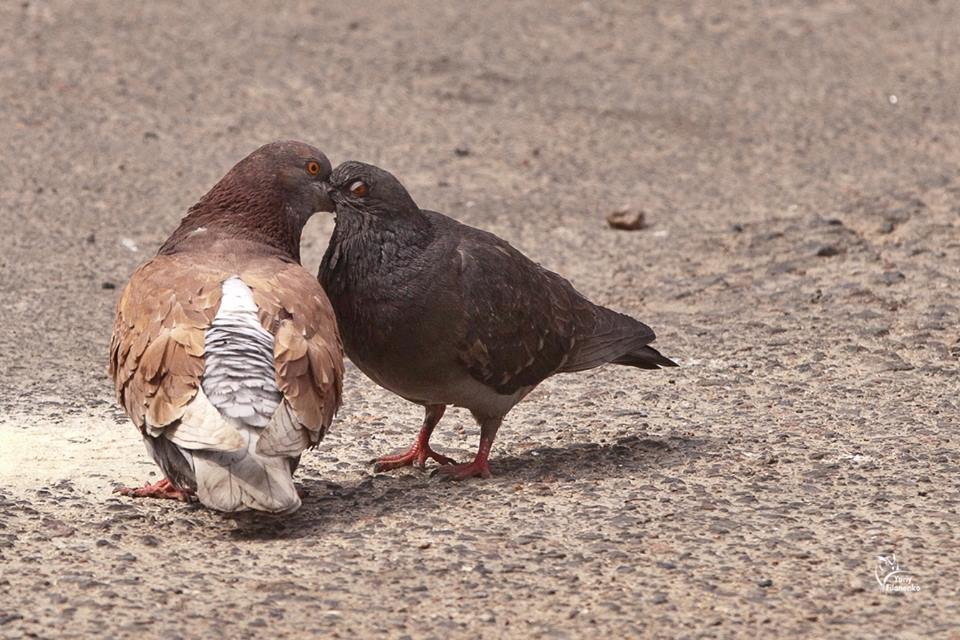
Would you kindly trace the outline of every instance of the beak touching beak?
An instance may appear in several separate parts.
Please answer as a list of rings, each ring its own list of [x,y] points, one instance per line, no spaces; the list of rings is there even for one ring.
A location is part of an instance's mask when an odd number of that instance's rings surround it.
[[[319,193],[317,211],[334,212],[335,210],[335,205],[331,197],[333,189],[326,181],[316,183]]]

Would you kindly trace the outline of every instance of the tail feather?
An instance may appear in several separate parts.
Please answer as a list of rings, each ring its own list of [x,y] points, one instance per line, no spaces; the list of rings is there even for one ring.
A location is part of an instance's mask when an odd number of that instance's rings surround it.
[[[257,452],[259,437],[257,430],[248,427],[240,429],[248,445],[239,451],[222,451],[204,450],[192,452],[199,500],[207,507],[225,512],[236,512],[250,509],[274,513],[291,513],[301,507],[301,501],[293,482],[291,460],[284,456],[268,456]]]
[[[276,513],[290,513],[302,506],[292,478],[300,454],[309,444],[285,403],[265,430],[235,419],[223,417],[209,401],[202,390],[198,390],[196,398],[188,405],[182,419],[175,425],[162,429],[154,429],[143,437],[149,452],[170,480],[179,488],[194,490],[201,503],[209,508],[225,512],[255,510]]]
[[[676,367],[680,365],[661,354],[655,349],[649,346],[643,346],[619,357],[611,361],[612,363],[646,369],[659,369],[663,367]]]
[[[662,367],[674,367],[678,365],[648,345],[656,339],[654,331],[647,325],[629,316],[601,307],[595,307],[597,319],[588,336],[578,339],[567,360],[561,368],[560,372],[573,372],[586,370],[609,363],[614,363],[648,369],[658,369]]]

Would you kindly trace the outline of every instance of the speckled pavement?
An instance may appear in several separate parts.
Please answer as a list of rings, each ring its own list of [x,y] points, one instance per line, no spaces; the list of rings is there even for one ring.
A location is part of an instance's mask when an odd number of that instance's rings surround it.
[[[224,3],[201,10],[161,4],[23,1],[0,5],[0,132],[5,143],[0,170],[0,637],[314,637],[349,638],[839,637],[960,638],[960,535],[958,531],[958,357],[960,353],[960,7],[950,2],[605,2],[375,3],[346,7],[309,3]],[[334,163],[353,157],[382,165],[400,176],[418,203],[497,233],[601,303],[635,315],[658,330],[657,348],[683,366],[658,373],[614,366],[548,380],[508,416],[492,454],[492,480],[450,484],[416,471],[372,475],[371,458],[407,446],[419,427],[420,410],[379,389],[349,364],[344,407],[331,433],[303,462],[304,508],[288,519],[225,518],[192,505],[120,499],[113,487],[157,478],[134,429],[115,407],[104,369],[117,290],[139,262],[151,255],[187,209],[235,161],[262,143],[285,136],[322,147]],[[466,411],[449,411],[434,437],[438,450],[466,460],[479,433]],[[315,270],[333,224],[321,213],[305,231],[304,262]],[[645,211],[649,227],[635,232],[610,230],[604,216],[625,204]],[[877,558],[895,555],[900,571],[893,578]]]

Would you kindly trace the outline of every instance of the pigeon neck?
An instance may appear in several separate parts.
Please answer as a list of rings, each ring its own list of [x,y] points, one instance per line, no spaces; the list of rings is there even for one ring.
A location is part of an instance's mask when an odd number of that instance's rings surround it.
[[[405,213],[394,216],[377,215],[342,209],[337,212],[334,238],[344,242],[363,243],[401,242],[405,245],[426,245],[432,240],[433,228],[427,218],[419,211]]]
[[[269,193],[259,193],[244,202],[233,202],[210,198],[210,194],[191,208],[181,222],[179,227],[162,246],[159,253],[174,253],[188,249],[201,248],[217,240],[230,239],[246,240],[269,247],[272,251],[292,260],[300,262],[300,242],[303,227],[309,216],[297,215],[290,206],[278,198],[271,198]]]
[[[434,239],[433,225],[419,212],[402,220],[390,220],[382,217],[350,211],[337,213],[336,225],[321,265],[321,272],[324,286],[337,293],[360,290],[369,284],[372,278],[380,284],[386,284],[396,278],[402,277],[405,266],[412,263]]]

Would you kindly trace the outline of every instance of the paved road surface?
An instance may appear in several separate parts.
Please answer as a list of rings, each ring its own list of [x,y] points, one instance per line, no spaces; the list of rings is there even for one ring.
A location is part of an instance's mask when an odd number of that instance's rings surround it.
[[[960,616],[958,509],[958,308],[960,304],[960,9],[955,2],[586,2],[386,3],[357,5],[236,3],[189,9],[167,3],[23,1],[0,5],[0,226],[0,636],[7,637],[464,637],[956,637]],[[384,165],[405,180],[418,202],[502,235],[598,301],[636,315],[657,329],[659,348],[684,366],[660,373],[614,367],[549,380],[510,416],[494,451],[493,480],[450,485],[416,472],[371,475],[368,459],[408,445],[421,414],[349,369],[344,408],[331,436],[303,461],[304,509],[284,522],[224,519],[191,506],[115,499],[113,486],[143,481],[155,472],[130,425],[115,408],[104,371],[116,289],[153,252],[189,206],[235,161],[265,141],[300,137],[326,150],[335,163],[353,157]],[[478,431],[464,411],[449,413],[435,440],[441,449],[467,459]],[[875,576],[878,556],[892,556],[919,591],[884,595]],[[603,216],[624,203],[645,209],[651,228],[633,233],[608,230]],[[305,263],[315,269],[333,222],[319,215],[306,231]]]

